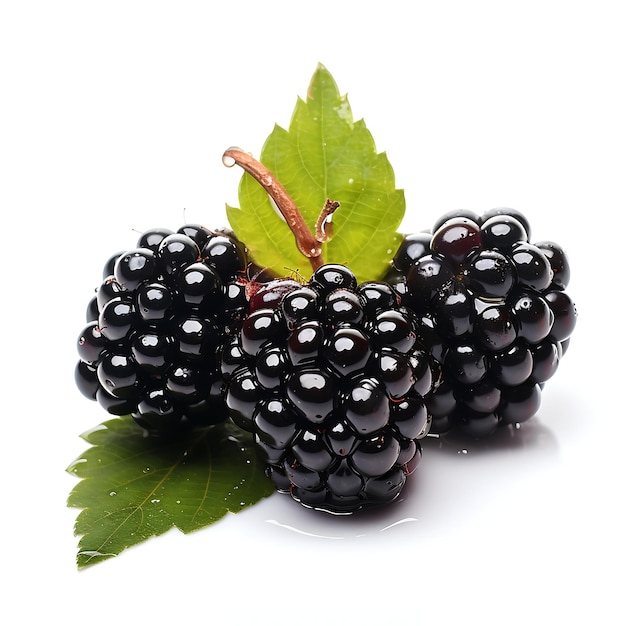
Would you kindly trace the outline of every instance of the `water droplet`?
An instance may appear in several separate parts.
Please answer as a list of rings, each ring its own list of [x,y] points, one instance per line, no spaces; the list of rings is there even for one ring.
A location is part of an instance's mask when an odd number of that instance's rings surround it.
[[[180,500],[176,500],[176,504],[181,504],[181,501]]]
[[[264,186],[268,187],[272,185],[274,181],[272,176],[268,175],[266,175],[261,177],[261,181],[260,181]]]
[[[224,166],[231,168],[232,167],[236,164],[236,160],[232,156],[224,154],[222,157],[222,161]]]
[[[354,179],[353,178],[349,178],[348,180],[348,184],[352,184],[354,183]]]
[[[160,499],[152,499],[150,502],[154,504],[157,503],[161,502],[160,501]]]
[[[106,553],[95,550],[85,550],[79,552],[79,555],[84,556],[91,558],[98,557],[112,556],[116,556],[115,554],[111,553]]]
[[[111,491],[109,495],[112,496],[116,496],[117,494],[117,492],[115,491]]]
[[[148,473],[150,471],[150,467],[147,467],[143,469],[143,473]]]
[[[457,452],[459,454],[467,455],[468,454],[468,450],[466,449],[462,449]]]
[[[348,123],[352,123],[352,115],[351,110],[347,101],[344,101],[338,106],[334,108],[340,118]]]

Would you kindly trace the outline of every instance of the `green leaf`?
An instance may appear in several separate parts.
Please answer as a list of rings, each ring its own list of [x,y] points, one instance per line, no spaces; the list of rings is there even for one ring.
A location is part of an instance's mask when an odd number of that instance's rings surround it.
[[[324,262],[347,264],[355,273],[359,281],[380,279],[385,273],[402,237],[396,232],[405,213],[404,192],[395,188],[394,172],[385,153],[378,153],[372,136],[362,120],[355,122],[346,96],[341,96],[334,80],[325,67],[319,65],[311,81],[306,100],[298,99],[288,130],[275,126],[262,149],[260,161],[287,190],[313,233],[316,221],[327,199],[339,202],[340,207],[333,216],[334,236],[322,246]],[[282,276],[296,269],[305,279],[311,275],[310,263],[298,250],[288,226],[278,215],[264,188],[248,173],[243,174],[239,187],[240,209],[227,205],[227,214],[231,227],[246,244],[256,263]]]
[[[81,436],[92,446],[66,469],[81,479],[68,496],[68,506],[82,509],[76,519],[75,532],[80,538],[76,564],[82,568],[118,555],[125,549],[176,527],[185,534],[213,524],[230,512],[236,513],[274,492],[274,488],[263,472],[263,463],[257,455],[251,436],[228,423],[171,439],[146,436],[130,416],[110,420]]]

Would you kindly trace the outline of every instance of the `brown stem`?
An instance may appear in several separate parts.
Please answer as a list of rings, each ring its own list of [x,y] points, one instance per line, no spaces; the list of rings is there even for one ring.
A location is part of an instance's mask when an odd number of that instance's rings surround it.
[[[333,234],[332,227],[333,225],[330,218],[335,211],[339,208],[340,204],[339,202],[327,199],[316,223],[315,230],[315,237],[318,242],[325,242],[331,239]]]
[[[237,148],[230,148],[224,152],[222,159],[225,166],[231,167],[236,164],[240,166],[261,184],[275,203],[295,237],[297,247],[302,254],[308,258],[314,271],[323,264],[322,253],[322,248],[319,241],[314,238],[295,203],[287,191],[282,185],[266,167],[249,154]]]

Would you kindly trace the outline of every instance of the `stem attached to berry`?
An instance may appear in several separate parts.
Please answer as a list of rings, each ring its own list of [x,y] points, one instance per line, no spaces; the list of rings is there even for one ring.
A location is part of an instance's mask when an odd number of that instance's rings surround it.
[[[230,148],[223,153],[222,161],[228,168],[236,164],[241,167],[263,186],[278,208],[295,237],[297,247],[304,256],[308,258],[314,271],[323,264],[322,249],[319,241],[314,238],[295,203],[287,191],[274,176],[271,171],[249,154],[237,148]]]

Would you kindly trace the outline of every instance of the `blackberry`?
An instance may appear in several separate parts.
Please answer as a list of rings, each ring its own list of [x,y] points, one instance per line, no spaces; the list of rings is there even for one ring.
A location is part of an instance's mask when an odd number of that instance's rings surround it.
[[[266,459],[266,472],[280,492],[285,492],[305,506],[334,513],[350,513],[368,505],[388,503],[397,498],[421,457],[420,439],[426,435],[431,423],[425,400],[436,385],[437,371],[426,349],[419,343],[413,314],[401,305],[392,287],[379,281],[358,284],[353,273],[343,265],[327,264],[316,269],[308,283],[277,279],[264,285],[250,298],[250,310],[239,331],[223,347],[221,360],[223,376],[226,382],[226,401],[233,423],[252,434]]]
[[[530,223],[520,212],[510,209],[495,209],[480,215],[467,211],[447,213],[435,222],[432,234],[422,233],[406,236],[397,253],[387,279],[394,285],[403,305],[413,311],[418,321],[418,332],[442,367],[441,384],[426,400],[432,416],[431,433],[457,432],[472,437],[488,436],[501,425],[521,423],[535,414],[539,407],[544,383],[555,373],[576,324],[576,308],[566,290],[571,276],[565,251],[555,242],[530,243]]]
[[[130,414],[138,424],[153,433],[169,433],[181,428],[210,425],[227,419],[222,396],[222,380],[217,352],[228,336],[236,334],[247,308],[247,296],[239,275],[246,270],[246,248],[231,234],[224,231],[211,231],[199,225],[186,224],[177,231],[155,228],[141,234],[134,249],[117,253],[105,263],[102,281],[87,308],[87,322],[78,339],[79,360],[75,372],[76,383],[83,395],[98,402],[112,415]]]

